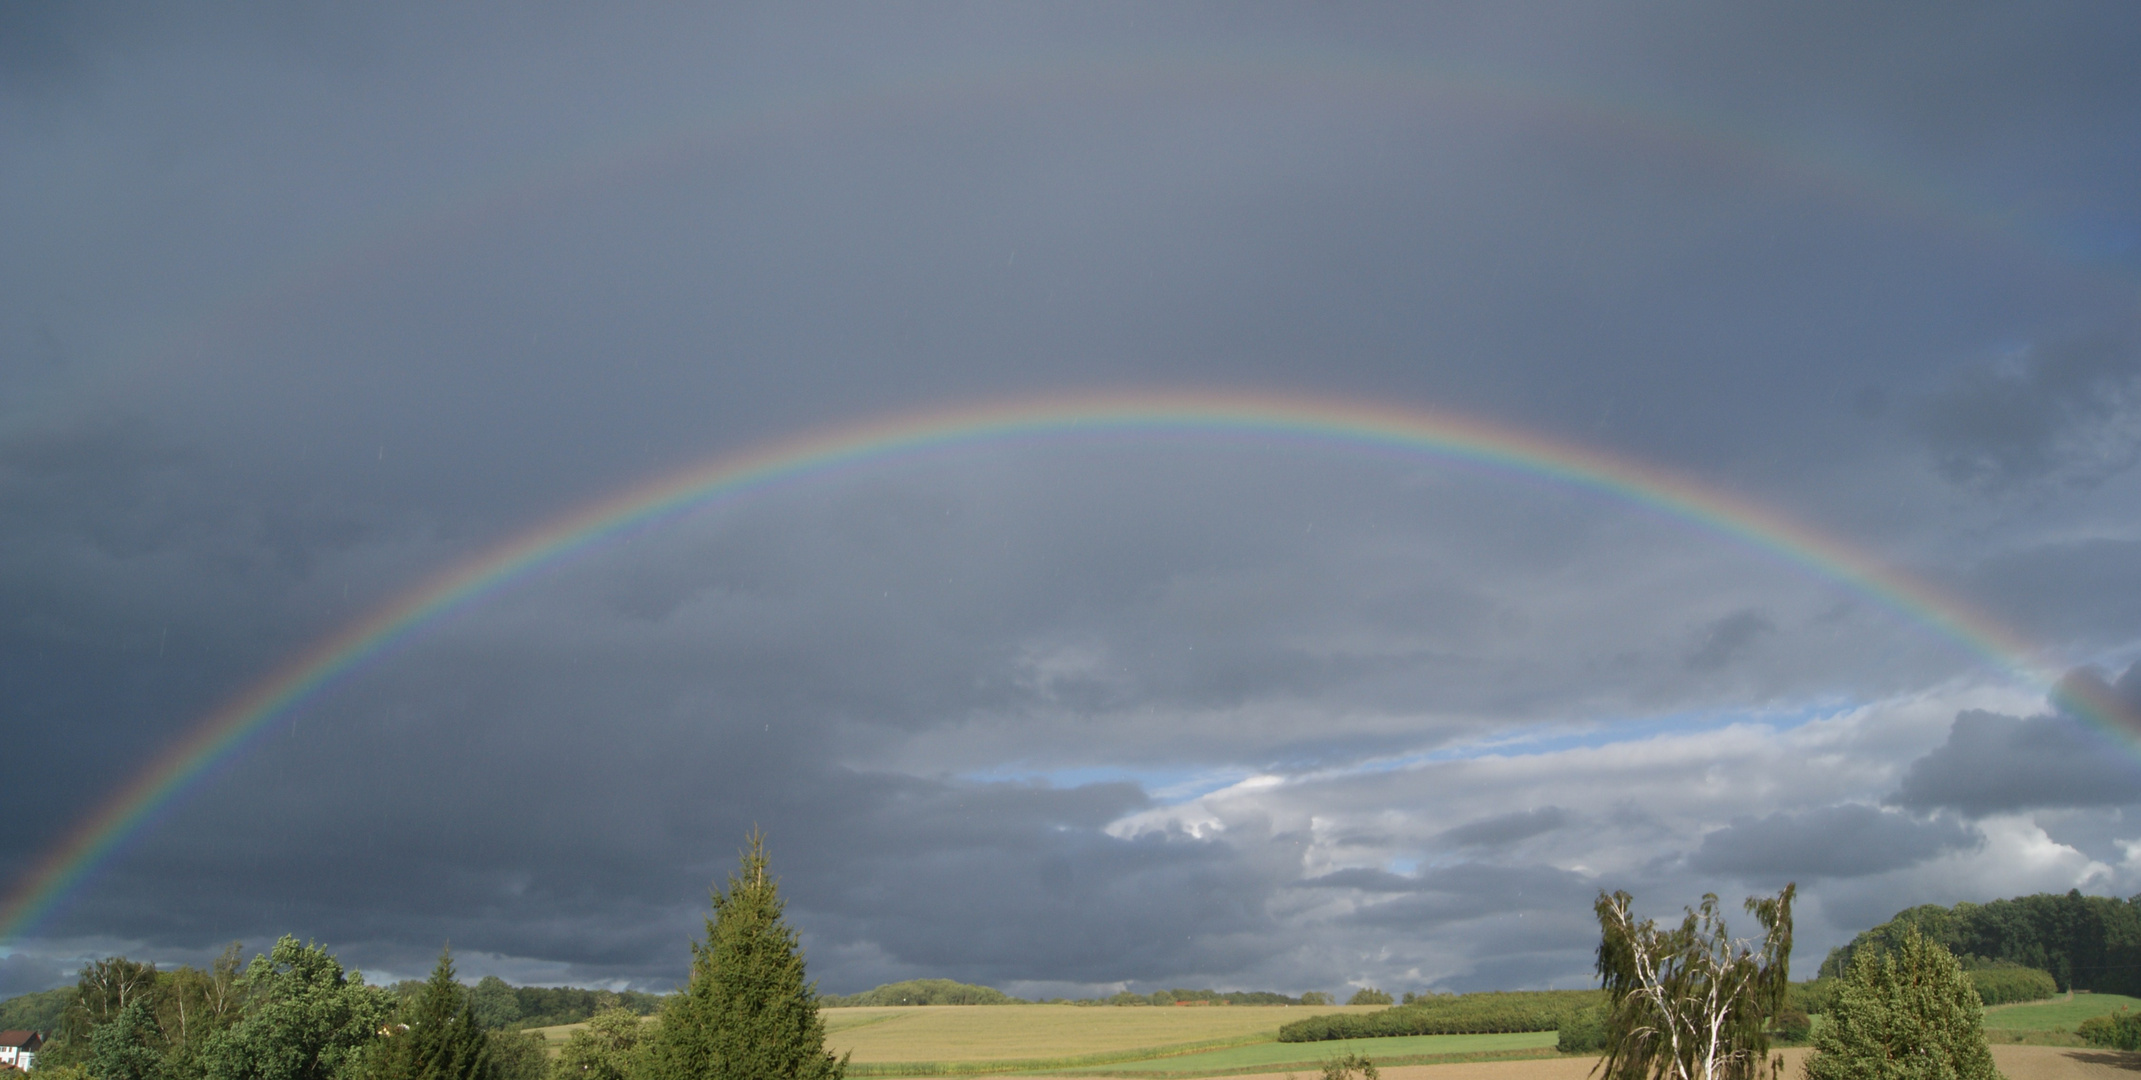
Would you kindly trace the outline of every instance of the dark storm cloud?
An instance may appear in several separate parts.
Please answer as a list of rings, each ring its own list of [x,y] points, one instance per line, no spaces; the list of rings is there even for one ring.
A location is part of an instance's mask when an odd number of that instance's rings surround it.
[[[1973,816],[2034,808],[2111,806],[2141,802],[2141,769],[2129,755],[2115,751],[2104,735],[2070,714],[2022,718],[1975,710],[1957,714],[1945,743],[1910,765],[1890,802],[1911,809],[1951,808]],[[2130,711],[2141,712],[2141,664],[2136,664],[2101,697],[2123,702]]]
[[[1977,842],[1976,834],[1958,822],[1943,818],[1920,820],[1898,812],[1856,803],[1798,812],[1778,812],[1759,818],[1738,818],[1725,828],[1706,833],[1689,861],[1700,872],[1734,875],[1749,880],[1808,883],[1821,878],[1857,877],[1905,867],[1949,850],[1968,847]]]
[[[2141,454],[2141,359],[2125,341],[2093,340],[2038,345],[2005,365],[1976,368],[1929,404],[1921,427],[1942,474],[1956,482],[1994,491],[2042,480],[2083,487],[2094,486],[2131,467]]]
[[[1967,374],[1959,361],[2128,325],[2134,286],[2065,240],[2134,233],[2135,17],[2129,10],[1789,8],[882,8],[488,12],[418,7],[170,9],[12,4],[0,24],[0,722],[13,766],[0,792],[5,883],[196,723],[325,636],[494,544],[670,470],[896,408],[1161,385],[1341,396],[1456,412],[1659,464],[1937,576],[2092,656],[2130,650],[2136,361],[2126,346],[2045,345]],[[620,536],[486,594],[335,679],[169,807],[0,968],[0,987],[64,979],[69,948],[188,958],[288,931],[337,943],[354,963],[418,975],[445,939],[503,970],[668,986],[746,829],[760,824],[829,990],[902,974],[1063,983],[1406,978],[1481,987],[1581,978],[1597,881],[1701,894],[1678,874],[1863,873],[1927,849],[1970,855],[1954,825],[1871,808],[1982,678],[1942,642],[1681,517],[1646,515],[1617,493],[1307,434],[1139,438],[1103,431],[846,464]],[[1903,808],[2033,806],[2059,774],[2109,806],[2116,772],[2037,720],[1963,720],[1903,781]],[[1806,750],[1859,714],[1666,745],[1653,722],[1844,704],[1892,719],[1881,737]],[[1796,785],[1717,781],[1730,755],[1825,764]],[[2062,833],[2100,854],[2134,837],[2112,809]],[[1451,786],[1390,767],[1445,754]],[[1865,834],[1833,852],[1794,845],[1857,824]],[[1226,813],[1199,818],[1197,792],[1232,783]]]

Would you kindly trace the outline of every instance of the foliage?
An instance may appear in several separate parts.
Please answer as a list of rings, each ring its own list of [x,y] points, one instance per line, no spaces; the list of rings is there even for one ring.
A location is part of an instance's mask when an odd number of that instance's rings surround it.
[[[1606,1047],[1606,1011],[1601,1007],[1574,1013],[1565,1018],[1557,1030],[1556,1051],[1569,1054],[1598,1053]]]
[[[1815,1052],[1804,1065],[1808,1080],[1999,1080],[1983,1033],[1977,996],[1952,953],[1911,925],[1886,948],[1861,950],[1854,957],[1824,1025],[1814,1033]]]
[[[595,990],[573,987],[541,987],[524,986],[512,988],[521,1014],[515,1026],[523,1028],[554,1026],[582,1022],[603,1009],[621,1008],[641,1017],[653,1015],[661,1006],[662,996],[646,992]]]
[[[1982,1004],[1988,1006],[2049,999],[2058,993],[2056,981],[2049,973],[2012,964],[1995,962],[1970,969],[1966,967],[1965,976],[1972,985]]]
[[[521,1009],[513,988],[495,975],[486,975],[469,992],[470,1007],[478,1026],[491,1030],[508,1028],[521,1018]]]
[[[202,1054],[208,1080],[343,1080],[356,1074],[364,1051],[390,1013],[388,995],[346,972],[324,948],[285,935],[266,956],[255,956],[242,980],[247,1003],[242,1018],[209,1038]]]
[[[982,1005],[1019,1003],[1019,1000],[991,987],[961,983],[948,979],[919,979],[885,984],[859,994],[843,996],[827,995],[819,997],[820,1007],[848,1007],[926,1005]]]
[[[1300,1005],[1314,1005],[1318,1006],[1332,1004],[1331,995],[1318,991],[1310,991],[1302,993],[1298,1000]]]
[[[495,1067],[497,1080],[546,1080],[552,1069],[547,1054],[547,1039],[537,1032],[489,1031],[486,1035],[489,1045],[489,1056]]]
[[[1961,903],[1949,908],[1929,904],[1904,910],[1887,922],[1856,936],[1849,944],[1832,951],[1820,970],[1825,977],[1842,974],[1858,949],[1891,947],[1907,928],[1915,928],[1973,967],[1985,960],[2002,961],[2050,973],[2058,991],[2076,990],[2141,995],[2141,897],[2122,900],[2071,892],[2064,894],[2038,894],[1977,904]]]
[[[2141,1014],[2123,1008],[2117,1012],[2084,1020],[2075,1031],[2086,1043],[2095,1046],[2129,1050],[2141,1049]]]
[[[1348,1080],[1357,1076],[1364,1080],[1380,1080],[1380,1073],[1374,1065],[1366,1056],[1349,1053],[1342,1057],[1325,1064],[1322,1071],[1322,1080]]]
[[[162,1080],[164,1056],[160,1048],[164,1040],[151,1012],[146,995],[135,995],[123,1008],[93,1029],[90,1038],[91,1049],[86,1068],[95,1080]]]
[[[399,1024],[388,1030],[393,1032],[373,1047],[366,1072],[372,1080],[498,1080],[496,1063],[490,1057],[491,1044],[474,1014],[471,993],[457,981],[449,950],[443,952],[421,994],[402,1005]]]
[[[1768,1048],[1767,1020],[1785,1003],[1792,934],[1791,906],[1796,887],[1789,885],[1775,898],[1750,897],[1744,906],[1764,929],[1759,954],[1730,936],[1714,894],[1706,895],[1675,930],[1659,930],[1654,920],[1634,921],[1627,892],[1601,893],[1594,907],[1603,931],[1596,966],[1608,998],[1603,1068],[1607,1080],[1751,1080],[1766,1063]]]
[[[824,1049],[824,1028],[813,987],[805,981],[804,960],[794,931],[782,919],[784,908],[775,879],[769,875],[762,833],[753,832],[726,889],[714,889],[705,942],[694,944],[691,984],[662,1009],[651,1048],[652,1080],[767,1080],[771,1078],[838,1078],[844,1075],[846,1059],[834,1057]]]
[[[1282,1043],[1415,1035],[1465,1034],[1553,1031],[1572,1015],[1595,1007],[1603,998],[1599,991],[1533,991],[1529,992],[1493,992],[1419,997],[1412,1003],[1369,1014],[1335,1014],[1313,1017],[1281,1026],[1278,1037]]]
[[[1353,994],[1346,1004],[1355,1006],[1366,1005],[1390,1005],[1394,1002],[1391,995],[1379,989],[1371,987],[1364,987]]]
[[[1787,993],[1787,1003],[1789,1007],[1808,1014],[1821,1014],[1827,1012],[1833,1000],[1841,980],[1835,977],[1822,977],[1810,981],[1791,983]]]
[[[553,1068],[557,1080],[625,1080],[632,1075],[647,1031],[642,1019],[625,1008],[614,1006],[596,1013],[584,1026],[570,1035]]]
[[[0,1001],[0,1030],[30,1030],[56,1034],[64,1014],[75,999],[76,989],[62,987],[47,991],[26,994]]]

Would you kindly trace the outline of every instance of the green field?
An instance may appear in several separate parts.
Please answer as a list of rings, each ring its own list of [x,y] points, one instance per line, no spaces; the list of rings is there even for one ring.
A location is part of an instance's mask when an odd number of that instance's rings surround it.
[[[2121,1008],[2141,1008],[2141,999],[2113,994],[2080,993],[2047,1001],[2025,1003],[1987,1008],[1984,1013],[1984,1025],[1987,1030],[2073,1031],[2081,1021],[2117,1011]]]
[[[1442,1060],[1472,1057],[1531,1056],[1528,1052],[1551,1054],[1556,1043],[1557,1032],[1413,1036],[1303,1043],[1261,1043],[1179,1056],[1064,1071],[1088,1075],[1110,1074],[1210,1076],[1240,1071],[1315,1070],[1325,1062],[1350,1053],[1365,1055],[1380,1065],[1403,1064],[1425,1059]]]

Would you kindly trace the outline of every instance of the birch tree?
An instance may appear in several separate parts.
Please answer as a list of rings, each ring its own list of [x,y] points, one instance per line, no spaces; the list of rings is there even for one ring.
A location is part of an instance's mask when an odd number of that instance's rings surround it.
[[[1791,906],[1796,886],[1788,885],[1774,898],[1749,897],[1745,907],[1763,929],[1759,942],[1731,938],[1714,893],[1705,896],[1676,929],[1662,929],[1650,918],[1637,923],[1630,911],[1632,897],[1624,891],[1599,895],[1595,908],[1602,930],[1597,969],[1608,996],[1605,1030],[1604,1080],[1757,1080],[1769,1052],[1765,1023],[1785,1002],[1792,935]]]

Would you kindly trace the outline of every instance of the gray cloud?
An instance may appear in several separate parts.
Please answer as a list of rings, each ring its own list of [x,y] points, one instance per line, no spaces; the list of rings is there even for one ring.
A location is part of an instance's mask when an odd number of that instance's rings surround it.
[[[1731,875],[1765,882],[1863,876],[1905,867],[1944,852],[1973,845],[1977,837],[1959,822],[1938,818],[1925,822],[1898,812],[1861,804],[1845,804],[1801,812],[1777,812],[1760,818],[1744,817],[1705,835],[1689,861],[1697,871]]]
[[[2128,345],[2113,341],[2079,341],[2035,346],[2006,366],[1975,369],[1929,404],[1922,430],[1943,475],[1956,482],[1996,490],[2031,481],[2048,480],[2075,486],[2093,486],[2129,468],[2141,455],[2141,360]]]
[[[2131,659],[2134,355],[2122,346],[2037,346],[2006,367],[1957,368],[2025,342],[2123,341],[2132,324],[2133,171],[2105,153],[2141,126],[2136,14],[2052,3],[2021,12],[1801,7],[1255,9],[1025,8],[544,11],[505,21],[479,9],[8,5],[0,19],[0,570],[0,732],[12,767],[0,792],[0,891],[200,722],[321,641],[500,543],[678,469],[897,410],[1171,387],[1445,410],[1690,477],[1933,579],[2074,656]],[[1804,947],[1858,928],[1823,921],[1999,884],[2020,849],[2043,887],[2135,890],[2117,765],[2048,721],[1949,718],[2036,707],[1948,639],[1754,538],[1609,489],[1319,430],[1106,429],[920,447],[783,477],[593,544],[470,600],[337,676],[218,765],[10,949],[0,987],[56,981],[98,948],[179,962],[289,931],[326,940],[369,969],[420,975],[444,938],[508,977],[668,986],[743,831],[762,824],[827,988],[925,973],[1057,987],[1582,984],[1595,889],[1624,884],[1669,909],[1731,877],[1820,871]],[[2078,791],[2099,810],[1986,821],[1983,849],[1922,813],[2053,805]],[[1816,852],[1793,840],[1857,822],[1864,845]]]
[[[1558,807],[1548,806],[1480,819],[1446,831],[1437,838],[1438,842],[1458,847],[1490,847],[1511,844],[1562,828],[1572,821],[1571,812]]]
[[[2023,718],[1973,710],[1957,714],[1945,743],[1910,764],[1890,801],[1897,806],[1922,810],[1944,807],[1975,815],[2042,807],[2085,807],[2141,803],[2141,770],[2129,756],[2116,752],[2103,735],[2068,714]],[[2131,702],[2141,681],[2139,664],[2120,680],[2117,689]]]
[[[1754,647],[1759,640],[1776,632],[1775,624],[1759,611],[1741,610],[1716,619],[1703,627],[1694,646],[1685,657],[1686,667],[1696,671],[1715,671],[1728,665]]]

